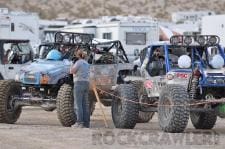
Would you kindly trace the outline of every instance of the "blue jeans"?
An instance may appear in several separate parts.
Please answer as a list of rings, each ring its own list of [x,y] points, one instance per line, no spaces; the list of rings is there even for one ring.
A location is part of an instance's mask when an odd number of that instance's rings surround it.
[[[76,112],[77,118],[77,122],[78,124],[82,124],[85,127],[89,128],[90,126],[90,116],[89,101],[88,97],[89,91],[89,82],[87,81],[77,81],[75,82],[74,83],[74,108]]]

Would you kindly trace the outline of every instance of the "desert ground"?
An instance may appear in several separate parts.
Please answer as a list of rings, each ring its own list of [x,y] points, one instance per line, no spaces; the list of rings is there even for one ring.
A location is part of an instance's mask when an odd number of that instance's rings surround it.
[[[83,128],[62,127],[58,121],[56,111],[51,112],[47,112],[39,108],[24,108],[21,116],[15,124],[0,124],[0,149],[37,149],[51,148],[54,149],[60,149],[64,148],[69,149],[86,149],[90,148],[94,149],[117,148],[127,148],[131,149],[138,148],[165,148],[169,149],[191,148],[211,148],[225,148],[225,121],[219,118],[213,130],[195,130],[190,121],[184,133],[177,133],[173,134],[169,133],[163,133],[158,125],[157,113],[149,123],[137,124],[135,128],[131,130],[125,129],[116,129],[113,125],[111,117],[111,111],[110,107],[104,107],[104,109],[109,127],[105,129],[101,111],[97,104],[97,106],[91,119],[91,129]]]

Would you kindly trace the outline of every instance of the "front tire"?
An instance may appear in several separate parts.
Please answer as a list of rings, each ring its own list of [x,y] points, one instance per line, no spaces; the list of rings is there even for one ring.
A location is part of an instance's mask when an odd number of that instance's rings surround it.
[[[161,94],[160,95],[158,109],[158,114],[159,124],[162,130],[166,132],[177,133],[183,132],[185,129],[188,123],[189,115],[190,112],[189,99],[188,93],[186,92],[185,88],[179,85],[166,85],[162,90]]]
[[[74,102],[73,91],[73,87],[71,85],[67,84],[63,84],[60,88],[58,92],[56,103],[57,109],[57,115],[59,120],[62,125],[66,127],[70,127],[71,125],[75,124],[76,120],[76,115],[74,109]]]
[[[21,107],[14,107],[15,105],[15,101],[13,101],[13,96],[20,95],[20,87],[19,83],[16,82],[12,80],[0,80],[0,123],[5,123],[12,124],[16,122],[20,116],[22,109]]]
[[[118,86],[115,91],[115,95],[122,98],[123,99],[115,98],[113,99],[112,104],[112,117],[115,127],[118,128],[133,129],[137,123],[139,111],[138,97],[135,87],[131,84],[122,84]]]

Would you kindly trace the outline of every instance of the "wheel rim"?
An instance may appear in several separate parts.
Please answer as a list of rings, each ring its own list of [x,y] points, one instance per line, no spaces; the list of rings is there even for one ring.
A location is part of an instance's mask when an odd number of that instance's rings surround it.
[[[16,110],[15,107],[15,102],[13,94],[12,96],[11,94],[8,98],[8,103],[7,101],[6,109],[8,112],[12,112]]]

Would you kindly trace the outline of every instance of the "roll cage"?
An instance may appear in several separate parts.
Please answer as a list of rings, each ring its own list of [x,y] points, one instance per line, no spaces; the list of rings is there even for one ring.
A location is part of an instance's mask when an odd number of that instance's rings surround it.
[[[150,60],[153,53],[156,48],[160,48],[162,49],[161,54],[165,57],[164,66],[165,64],[166,73],[172,70],[175,71],[189,71],[193,70],[196,66],[196,64],[201,64],[200,68],[204,69],[208,66],[210,66],[209,63],[209,53],[208,48],[211,47],[216,48],[218,51],[217,55],[218,54],[222,56],[225,60],[225,56],[224,49],[219,45],[220,39],[218,36],[210,35],[189,36],[177,35],[178,36],[173,36],[170,38],[170,42],[164,42],[153,44],[143,49],[140,56],[141,63],[143,63],[145,57],[146,58]],[[171,54],[175,54],[176,56],[187,55],[191,57],[192,61],[192,63],[191,68],[187,69],[175,68],[172,66],[171,59]],[[205,55],[205,57],[202,56]]]
[[[44,43],[39,46],[39,57],[41,58],[45,58],[48,52],[52,49],[57,49],[59,50],[61,46],[65,46],[69,48],[68,53],[69,51],[69,59],[72,59],[74,56],[74,52],[80,47],[84,48],[86,50],[89,64],[94,62],[92,59],[95,54],[99,54],[108,53],[112,50],[115,52],[115,56],[119,58],[115,60],[122,61],[122,63],[129,63],[126,53],[123,47],[121,42],[119,40],[107,41],[99,41],[95,39],[93,39],[93,35],[91,34],[76,33],[68,32],[57,32],[55,35],[55,41],[52,43]],[[100,46],[104,50],[98,50]],[[44,46],[44,51],[41,52],[41,48],[43,48]],[[92,42],[94,41],[95,43]]]

